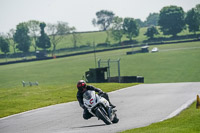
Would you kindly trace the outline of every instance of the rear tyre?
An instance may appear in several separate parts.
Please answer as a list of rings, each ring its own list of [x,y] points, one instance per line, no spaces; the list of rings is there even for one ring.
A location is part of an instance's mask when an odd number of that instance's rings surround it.
[[[105,124],[109,125],[112,124],[112,123],[108,117],[108,116],[105,115],[100,109],[101,108],[98,108],[95,113],[96,113],[96,115],[99,119],[103,120]]]

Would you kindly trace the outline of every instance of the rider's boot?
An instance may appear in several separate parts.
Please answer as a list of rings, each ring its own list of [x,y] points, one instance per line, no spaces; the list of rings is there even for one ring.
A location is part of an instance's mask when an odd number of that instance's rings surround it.
[[[117,107],[116,106],[109,102],[110,106],[113,108]]]
[[[109,97],[107,93],[103,93],[101,96],[105,98],[109,103],[109,105],[113,108],[117,107],[111,103]]]

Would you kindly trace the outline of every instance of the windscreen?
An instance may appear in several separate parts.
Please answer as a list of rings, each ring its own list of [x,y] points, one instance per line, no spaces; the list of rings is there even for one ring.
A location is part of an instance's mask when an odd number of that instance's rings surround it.
[[[92,95],[91,95],[90,91],[86,91],[83,95],[83,99],[84,98],[87,100],[91,99]]]

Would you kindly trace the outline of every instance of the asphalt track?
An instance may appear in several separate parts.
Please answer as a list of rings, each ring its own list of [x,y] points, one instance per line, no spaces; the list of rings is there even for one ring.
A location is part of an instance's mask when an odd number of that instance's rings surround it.
[[[195,100],[197,94],[200,94],[200,82],[195,82],[191,83],[173,83],[151,84],[143,84],[132,87],[130,87],[113,92],[109,93],[110,98],[113,103],[117,106],[117,113],[120,120],[118,124],[106,125],[100,120],[94,117],[89,120],[84,120],[82,117],[82,109],[79,107],[78,102],[73,102],[55,105],[26,112],[14,115],[0,119],[0,133],[95,133],[114,133],[134,128],[146,126],[152,123],[158,122],[174,116],[187,107]]]

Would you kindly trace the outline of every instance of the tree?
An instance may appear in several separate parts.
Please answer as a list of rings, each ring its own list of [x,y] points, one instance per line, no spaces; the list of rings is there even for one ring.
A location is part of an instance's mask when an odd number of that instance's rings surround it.
[[[76,28],[74,27],[71,28],[72,34],[72,40],[71,38],[73,45],[74,43],[74,48],[77,48],[77,44],[79,40],[80,41],[81,36],[79,36],[81,35],[76,32]]]
[[[130,39],[130,42],[134,36],[135,37],[139,35],[139,27],[137,23],[134,18],[125,18],[123,24],[123,30],[126,35],[128,36],[126,37]]]
[[[15,31],[16,30],[12,29],[7,33],[9,34],[7,34],[10,46],[12,46],[14,53],[15,55],[16,51],[16,42],[14,41],[14,37]]]
[[[171,6],[166,6],[168,7],[163,7],[160,12],[158,24],[161,26],[161,30],[164,34],[165,35],[171,35],[175,36],[180,32],[182,31],[185,26],[184,16],[184,12],[182,8],[183,7]]]
[[[45,51],[46,49],[51,47],[50,39],[45,32],[44,29],[46,25],[45,23],[40,23],[41,34],[40,32],[41,35],[38,39],[37,43],[36,44],[39,48],[43,48]]]
[[[115,40],[120,42],[118,43],[121,43],[121,39],[123,36],[123,18],[121,18],[117,16],[115,17],[114,17],[113,21],[113,25],[111,30],[112,36],[114,39]]]
[[[144,35],[148,36],[151,40],[152,39],[155,37],[153,36],[159,34],[159,33],[156,27],[154,26],[152,26],[148,28],[146,33]]]
[[[197,12],[199,25],[200,27],[200,4],[197,4],[196,7],[195,7]]]
[[[96,25],[100,26],[100,30],[101,29],[104,31],[106,31],[110,26],[113,20],[115,14],[111,11],[103,10],[96,12],[97,19],[93,19],[92,22],[95,27]]]
[[[59,21],[59,22],[56,23],[58,24],[48,24],[47,27],[47,32],[50,37],[50,40],[53,45],[53,53],[55,52],[56,48],[56,47],[59,43],[65,36],[63,35],[66,35],[70,33],[71,28],[69,27],[67,22],[63,22]]]
[[[200,4],[197,4],[195,8],[196,9],[197,17],[197,19],[200,27]]]
[[[60,35],[65,35],[70,33],[71,29],[68,25],[68,23],[66,22],[59,21],[57,24],[57,34]]]
[[[6,56],[9,51],[9,44],[7,40],[0,36],[0,48],[3,53],[4,51],[4,53]]]
[[[194,32],[195,35],[197,30],[198,32],[199,30],[199,24],[200,26],[199,17],[198,19],[199,15],[197,11],[197,9],[193,8],[187,12],[187,15],[185,19],[186,25],[187,23],[189,27],[189,31],[192,32]]]
[[[145,25],[145,26],[149,27],[150,26],[157,26],[158,24],[159,17],[159,13],[150,13],[145,22],[144,21]]]
[[[200,20],[200,4],[197,4],[195,8],[196,8],[197,12],[199,15],[198,19],[199,18]]]
[[[140,27],[145,27],[146,26],[145,23],[146,22],[144,22],[140,19],[135,19],[135,20],[139,26]]]
[[[29,30],[26,23],[21,23],[17,25],[16,31],[14,35],[14,40],[17,44],[16,48],[25,53],[29,51],[30,45],[31,43],[29,35],[28,37]]]
[[[30,35],[32,38],[32,39],[31,43],[35,50],[36,52],[37,48],[37,44],[36,46],[37,39],[40,33],[40,26],[39,28],[40,22],[35,20],[31,20],[27,22],[27,27],[28,25]]]

